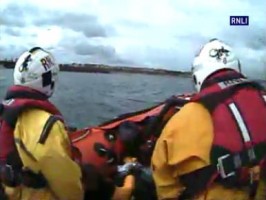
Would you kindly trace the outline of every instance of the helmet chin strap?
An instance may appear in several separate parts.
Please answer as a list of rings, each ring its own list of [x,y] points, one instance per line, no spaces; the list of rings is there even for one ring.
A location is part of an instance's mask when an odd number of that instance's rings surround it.
[[[195,75],[194,74],[192,78],[195,85],[196,83],[197,85],[197,79]]]
[[[50,85],[50,94],[46,96],[51,97],[53,95],[55,86],[55,82],[53,80]]]
[[[22,64],[21,65],[18,70],[20,71],[18,72],[24,73],[22,72],[28,71],[28,64],[30,60],[31,62],[31,54],[29,54],[24,60]]]
[[[55,85],[55,83],[56,82],[52,81],[51,86],[51,90],[53,90]]]

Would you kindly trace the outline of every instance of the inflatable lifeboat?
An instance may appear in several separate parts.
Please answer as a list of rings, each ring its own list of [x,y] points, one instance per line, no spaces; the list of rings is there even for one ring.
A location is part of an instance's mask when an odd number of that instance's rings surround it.
[[[75,131],[70,135],[74,147],[79,155],[80,161],[83,164],[90,164],[105,171],[109,176],[116,171],[118,165],[122,165],[124,158],[128,156],[137,158],[137,161],[144,166],[149,166],[153,148],[160,133],[163,127],[173,114],[179,111],[181,107],[189,101],[192,95],[190,94],[174,95],[167,100],[147,109],[131,113],[124,114],[104,123],[94,127],[90,127]]]

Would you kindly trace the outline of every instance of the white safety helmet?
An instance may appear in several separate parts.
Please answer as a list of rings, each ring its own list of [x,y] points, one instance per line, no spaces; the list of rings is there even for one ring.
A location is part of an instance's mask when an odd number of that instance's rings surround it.
[[[199,92],[204,81],[211,75],[215,72],[222,69],[232,69],[238,71],[236,72],[241,72],[241,67],[239,59],[236,56],[232,50],[232,48],[223,42],[215,38],[216,39],[211,39],[208,43],[203,46],[200,51],[196,56],[192,65],[192,71],[193,79],[195,86],[196,90]]]
[[[59,67],[54,58],[52,54],[46,51],[39,47],[35,47],[30,50],[23,53],[19,58],[16,63],[14,70],[14,84],[19,85],[26,86],[36,90],[44,94],[49,97],[53,94],[55,83],[58,79]]]

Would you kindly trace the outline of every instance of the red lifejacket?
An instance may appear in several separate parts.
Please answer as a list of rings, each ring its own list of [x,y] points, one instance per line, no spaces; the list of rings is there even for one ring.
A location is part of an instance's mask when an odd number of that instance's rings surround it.
[[[250,81],[240,74],[233,71],[224,71],[205,83],[205,86],[200,93],[194,96],[191,101],[201,103],[207,108],[211,115],[214,131],[213,147],[211,151],[211,162],[218,167],[218,171],[222,179],[226,179],[229,177],[236,177],[235,175],[239,174],[240,180],[245,179],[242,168],[251,167],[261,163],[265,160],[266,156],[266,94],[263,88],[255,82]]]
[[[210,153],[211,167],[205,168],[211,170],[198,170],[199,185],[206,186],[214,174],[214,179],[228,186],[234,186],[244,184],[250,182],[249,168],[258,165],[262,165],[266,157],[266,94],[262,87],[256,83],[248,80],[242,75],[230,70],[228,71],[222,71],[213,78],[204,83],[202,90],[190,100],[193,102],[199,102],[204,105],[211,114],[214,131],[213,145]],[[200,177],[200,172],[204,172],[202,176],[204,181]],[[190,187],[196,188],[196,185]]]
[[[13,133],[18,117],[21,113],[27,109],[32,108],[39,108],[44,110],[61,119],[62,119],[62,115],[53,104],[49,102],[45,96],[40,93],[28,88],[20,86],[13,86],[9,88],[9,89],[4,100],[0,106],[0,148],[0,163],[5,164],[8,156],[10,153],[15,151],[14,135]]]

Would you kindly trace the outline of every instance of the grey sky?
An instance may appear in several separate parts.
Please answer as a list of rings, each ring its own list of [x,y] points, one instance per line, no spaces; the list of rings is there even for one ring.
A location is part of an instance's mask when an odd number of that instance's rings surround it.
[[[0,56],[6,58],[14,58],[28,48],[39,45],[52,51],[60,63],[68,63],[74,62],[83,63],[98,63],[114,65],[125,65],[129,66],[163,68],[177,70],[189,70],[194,55],[203,43],[214,37],[218,37],[232,45],[241,60],[245,73],[252,76],[265,73],[266,45],[266,0],[188,0],[184,1],[168,0],[72,0],[65,1],[61,0],[25,0],[21,1],[13,0],[0,0]],[[229,15],[249,15],[250,21],[250,26],[229,26]]]

